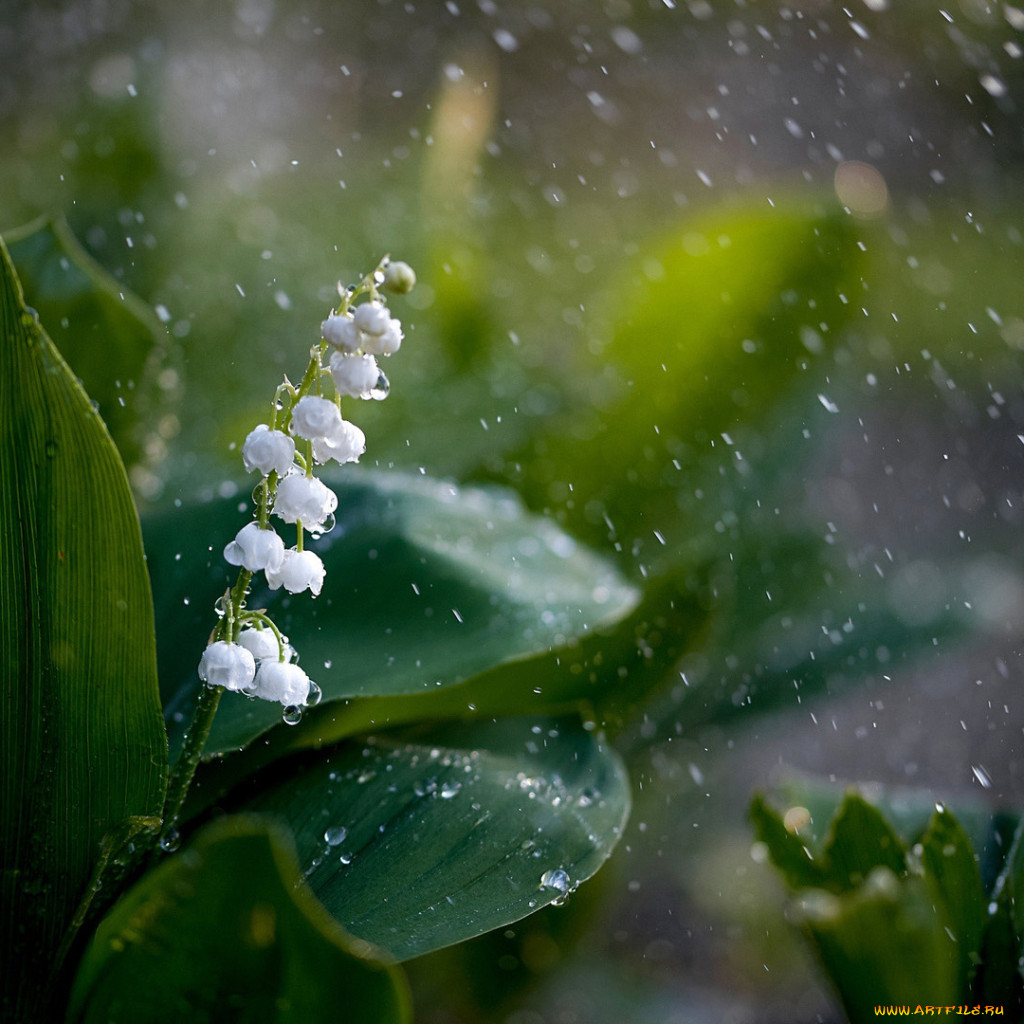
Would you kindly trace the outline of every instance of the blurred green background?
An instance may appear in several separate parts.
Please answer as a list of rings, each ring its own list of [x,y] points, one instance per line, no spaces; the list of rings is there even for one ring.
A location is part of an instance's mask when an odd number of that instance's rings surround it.
[[[125,407],[143,423],[123,449],[142,510],[241,487],[233,445],[261,418],[282,372],[295,372],[337,292],[388,252],[415,265],[422,283],[400,306],[407,343],[388,367],[392,396],[349,413],[368,434],[367,463],[507,486],[618,562],[636,582],[670,580],[707,613],[698,631],[680,638],[654,614],[636,627],[635,660],[664,681],[647,694],[624,663],[621,700],[604,712],[633,768],[635,809],[627,835],[610,864],[569,902],[508,930],[410,964],[419,1019],[430,1024],[489,1021],[524,1024],[836,1021],[840,1011],[783,917],[784,893],[765,865],[754,862],[745,810],[753,789],[800,779],[882,785],[911,811],[937,797],[980,814],[1022,803],[1021,637],[1024,632],[1024,429],[1021,181],[1024,11],[980,0],[899,6],[883,0],[752,5],[701,0],[351,3],[251,0],[222,4],[104,1],[59,4],[0,1],[0,232],[59,213],[88,253],[153,308],[162,341],[137,374],[100,395],[104,341],[72,362],[112,422]]]

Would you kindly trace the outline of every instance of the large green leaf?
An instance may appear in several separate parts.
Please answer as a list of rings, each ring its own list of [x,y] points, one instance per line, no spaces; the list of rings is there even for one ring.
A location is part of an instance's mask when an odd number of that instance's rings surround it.
[[[628,781],[619,757],[599,739],[575,722],[552,719],[506,719],[499,722],[451,726],[403,736],[384,736],[301,757],[296,769],[280,762],[270,770],[278,777],[270,788],[247,800],[246,808],[278,815],[292,827],[308,884],[346,929],[405,960],[517,920],[565,895],[597,870],[619,839],[630,808]]]
[[[167,771],[167,751],[157,689],[153,611],[137,519],[122,464],[100,418],[33,313],[26,308],[6,250],[0,242],[0,651],[0,815],[4,864],[2,887],[3,1008],[5,1020],[27,1014],[61,960],[61,945],[83,921],[94,891],[89,878],[120,856],[118,847],[160,812]]]
[[[288,834],[261,820],[233,817],[208,825],[186,852],[167,861],[137,884],[101,924],[84,958],[75,984],[69,1020],[90,1024],[159,1024],[163,1022],[294,1022],[304,1024],[400,1024],[410,1019],[408,992],[399,970],[386,964],[368,944],[345,934],[303,886]]]
[[[315,545],[328,568],[323,594],[316,600],[255,587],[249,606],[267,608],[301,655],[303,667],[323,689],[325,705],[340,699],[435,693],[500,664],[568,645],[571,641],[615,622],[635,605],[639,594],[609,565],[546,520],[528,515],[509,492],[466,488],[393,473],[351,472],[331,481],[340,496],[336,529]],[[234,499],[172,512],[147,523],[146,538],[160,629],[160,672],[170,715],[186,715],[198,685],[194,669],[213,622],[212,605],[230,580],[220,552],[245,520]],[[240,748],[281,721],[281,708],[227,692],[222,699],[206,751],[208,755]]]
[[[650,548],[647,566],[677,559],[694,533],[694,514],[705,517],[693,474],[706,456],[715,454],[712,481],[728,464],[745,469],[729,434],[738,424],[759,422],[800,379],[825,373],[826,354],[851,314],[852,299],[859,287],[862,259],[851,220],[833,204],[797,203],[770,208],[739,207],[724,214],[719,210],[673,227],[671,233],[646,248],[641,259],[644,272],[615,291],[608,342],[599,352],[606,369],[570,415],[557,419],[532,448],[527,490],[530,500],[547,506],[552,492],[572,493],[565,513],[580,530],[602,536],[609,530],[630,548],[643,539]]]
[[[157,387],[157,376],[165,354],[161,343],[164,332],[154,312],[106,273],[77,242],[63,217],[39,220],[5,236],[28,303],[37,310],[66,361],[70,364],[97,406],[125,462],[130,466],[141,458],[146,429],[154,430],[161,402],[169,390]]]

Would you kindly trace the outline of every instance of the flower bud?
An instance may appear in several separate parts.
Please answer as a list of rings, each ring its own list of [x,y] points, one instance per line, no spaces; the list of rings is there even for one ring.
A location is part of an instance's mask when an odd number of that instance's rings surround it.
[[[321,325],[322,337],[329,343],[339,350],[346,352],[355,352],[361,345],[360,331],[348,315],[332,313]]]
[[[242,567],[251,572],[278,568],[285,553],[284,543],[272,528],[261,528],[257,522],[251,522],[240,530],[233,541],[226,546],[222,555],[229,564]]]
[[[267,659],[280,660],[281,654],[277,635],[271,628],[243,628],[238,634],[236,642],[250,652],[257,662]],[[282,643],[285,661],[289,661],[294,657],[295,651],[288,643]]]
[[[306,529],[315,529],[323,525],[329,515],[333,513],[337,507],[337,497],[333,491],[316,478],[306,476],[300,472],[288,474],[278,485],[272,512],[287,523],[301,523]]]
[[[380,371],[373,355],[346,355],[340,352],[335,352],[330,359],[330,371],[338,394],[364,399],[373,397],[372,393],[380,381]]]
[[[225,641],[216,641],[205,648],[198,667],[199,677],[209,686],[220,686],[233,691],[247,690],[252,685],[256,669],[255,661],[252,654],[242,646]]]
[[[292,438],[281,431],[269,429],[266,424],[260,424],[246,436],[242,451],[243,464],[247,473],[257,469],[265,476],[276,471],[280,476],[287,472],[293,461],[295,452],[295,444]]]
[[[297,665],[279,661],[267,660],[261,663],[255,677],[256,696],[265,700],[279,702],[285,706],[302,705],[308,700],[310,681],[306,673]]]
[[[360,428],[348,421],[343,421],[337,431],[329,437],[311,442],[314,461],[319,464],[323,464],[333,459],[340,464],[357,461],[366,449],[365,434]]]
[[[307,395],[299,399],[293,410],[289,429],[292,434],[311,440],[323,438],[336,431],[341,419],[341,414],[336,404],[329,400],[315,396]]]
[[[388,308],[378,301],[374,300],[358,305],[353,311],[353,321],[356,327],[365,334],[378,335],[387,330],[390,318]],[[363,339],[364,347],[366,339]]]
[[[375,335],[366,334],[363,338],[363,351],[370,354],[381,356],[390,356],[399,350],[403,339],[403,334],[400,320],[391,317],[383,330]]]
[[[395,294],[408,294],[414,287],[416,283],[416,276],[412,267],[404,261],[389,262],[385,269],[385,278],[383,288]]]
[[[269,587],[276,590],[282,586],[291,593],[295,594],[310,590],[313,597],[318,596],[321,591],[325,575],[325,569],[321,560],[314,552],[304,550],[300,552],[293,548],[285,551],[283,560],[278,570],[268,570],[266,576]]]

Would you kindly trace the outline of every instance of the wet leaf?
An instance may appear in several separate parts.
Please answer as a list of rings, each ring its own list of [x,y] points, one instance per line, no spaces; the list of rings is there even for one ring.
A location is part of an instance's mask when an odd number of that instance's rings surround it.
[[[721,450],[735,463],[728,432],[740,423],[759,423],[825,354],[850,315],[849,297],[858,288],[861,258],[849,218],[836,209],[807,203],[767,208],[740,207],[727,213],[717,210],[679,225],[644,250],[644,272],[626,289],[617,289],[608,342],[599,355],[606,368],[600,384],[571,415],[555,420],[531,452],[536,500],[547,504],[551,485],[572,485],[571,522],[587,535],[649,540],[655,530],[677,549],[691,537],[693,522],[681,503],[693,504],[694,471],[707,454]],[[673,556],[652,543],[652,562]]]
[[[3,881],[4,1016],[27,1012],[60,965],[61,945],[88,916],[91,876],[100,865],[123,854],[118,845],[141,832],[161,808],[167,768],[167,750],[157,690],[153,612],[139,529],[124,470],[104,425],[38,320],[27,310],[5,248],[0,243],[0,650],[0,810],[5,858]]]
[[[69,1020],[90,1024],[155,1024],[184,1021],[271,1021],[316,1024],[399,1024],[410,1020],[409,996],[401,972],[383,962],[376,950],[344,933],[302,885],[293,846],[284,831],[260,819],[233,817],[209,825],[186,851],[169,859],[137,884],[102,922],[84,958],[74,988]]]
[[[932,886],[936,903],[943,908],[947,930],[952,942],[945,955],[954,961],[951,967],[960,980],[960,997],[969,998],[969,983],[980,957],[982,931],[986,920],[987,899],[971,842],[958,821],[946,808],[940,807],[934,811],[927,830],[921,841],[921,859],[925,875]]]
[[[155,379],[163,358],[163,330],[154,312],[101,268],[78,243],[63,217],[39,220],[5,236],[29,305],[36,309],[62,354],[93,399],[125,463],[130,466],[141,459],[146,428],[153,429],[161,399]]]
[[[616,622],[635,605],[639,594],[608,564],[546,520],[528,515],[509,492],[466,488],[395,474],[352,472],[332,482],[340,496],[336,529],[314,545],[328,569],[323,593],[316,600],[255,587],[249,606],[266,607],[300,653],[303,667],[324,691],[324,704],[350,698],[435,694],[496,666],[549,651]],[[170,713],[187,708],[197,685],[195,667],[213,622],[212,605],[230,579],[220,553],[245,520],[235,500],[174,511],[146,523],[147,548],[158,610],[161,675]],[[227,693],[221,702],[206,754],[238,749],[281,721],[281,707]]]
[[[273,786],[245,802],[245,808],[282,817],[293,828],[306,880],[330,912],[352,933],[386,948],[399,959],[411,958],[512,922],[566,895],[599,868],[619,839],[630,808],[628,781],[622,763],[612,750],[576,722],[532,718],[447,727],[354,742],[299,759],[297,766],[275,765]]]

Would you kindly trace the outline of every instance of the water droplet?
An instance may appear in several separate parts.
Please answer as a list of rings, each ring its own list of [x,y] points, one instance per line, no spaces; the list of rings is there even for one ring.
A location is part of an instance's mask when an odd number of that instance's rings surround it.
[[[170,853],[174,852],[179,848],[181,839],[178,829],[173,826],[171,826],[164,830],[160,837],[159,842],[160,849],[166,853]]]
[[[347,836],[347,829],[342,826],[335,826],[327,829],[324,834],[324,840],[329,847],[335,847],[341,844]]]
[[[379,401],[384,399],[388,396],[390,389],[390,382],[382,369],[379,373],[377,382],[370,390],[370,397],[375,400]]]
[[[313,707],[320,703],[322,696],[322,690],[317,683],[310,681],[309,692],[304,707]]]
[[[452,780],[444,782],[440,789],[440,796],[444,799],[450,799],[456,795],[462,788],[462,783]]]
[[[540,883],[542,888],[554,889],[563,894],[567,893],[570,888],[570,881],[567,872],[561,868],[546,870],[541,878]]]
[[[298,725],[302,719],[303,713],[303,707],[296,705],[290,705],[284,707],[282,714],[282,720],[285,725]]]
[[[987,771],[983,766],[979,765],[974,766],[972,765],[971,769],[974,776],[983,788],[990,788],[992,784],[992,780]]]
[[[314,527],[310,527],[309,531],[312,537],[316,539],[327,533],[331,532],[336,527],[336,518],[333,513],[329,513],[321,525]]]
[[[344,853],[339,856],[339,861],[343,866],[347,866],[351,863],[352,859],[352,854]]]

